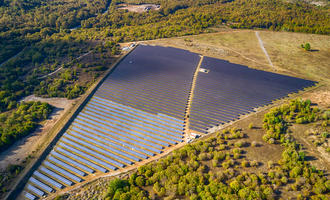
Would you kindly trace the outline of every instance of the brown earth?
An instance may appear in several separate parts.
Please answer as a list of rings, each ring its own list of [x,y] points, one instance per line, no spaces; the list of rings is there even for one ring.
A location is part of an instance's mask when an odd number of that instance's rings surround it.
[[[32,95],[23,99],[22,101],[37,101],[46,102],[55,107],[55,108],[49,119],[43,122],[42,126],[32,133],[15,143],[8,149],[0,154],[0,171],[5,170],[9,164],[15,165],[19,165],[24,159],[35,152],[39,151],[39,147],[46,139],[47,141],[49,131],[63,115],[67,110],[71,108],[72,104],[78,100],[68,100],[64,98],[42,98]]]
[[[123,4],[119,4],[118,7],[118,9],[129,10],[127,11],[140,13],[147,12],[149,10],[156,11],[154,10],[159,10],[160,8],[160,6],[153,4],[143,4],[139,5]]]

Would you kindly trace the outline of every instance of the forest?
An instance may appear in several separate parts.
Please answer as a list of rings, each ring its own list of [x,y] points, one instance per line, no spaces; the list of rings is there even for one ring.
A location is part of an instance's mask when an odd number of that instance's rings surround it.
[[[247,144],[241,141],[246,135],[241,129],[233,128],[224,130],[215,134],[210,137],[185,146],[160,160],[140,167],[126,178],[110,180],[105,199],[189,199],[193,200],[226,199],[281,199],[287,199],[281,195],[286,190],[292,193],[294,199],[315,199],[326,200],[330,191],[330,182],[322,170],[316,169],[312,162],[307,160],[307,156],[302,147],[289,132],[289,124],[301,124],[300,119],[307,119],[302,123],[329,122],[329,118],[322,117],[323,113],[317,107],[311,108],[311,102],[307,100],[295,99],[288,103],[273,109],[264,115],[264,139],[269,142],[270,138],[274,138],[274,144],[284,146],[279,162],[271,160],[267,163],[261,163],[255,160],[249,160],[245,158]],[[267,170],[261,170],[261,165],[266,165]],[[253,142],[251,146],[257,146]]]

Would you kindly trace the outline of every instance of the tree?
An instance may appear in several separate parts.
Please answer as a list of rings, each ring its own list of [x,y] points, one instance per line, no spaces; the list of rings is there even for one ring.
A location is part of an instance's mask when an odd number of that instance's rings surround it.
[[[305,49],[306,51],[310,51],[311,50],[311,46],[310,43],[304,43],[306,44],[301,44],[301,47]]]
[[[138,176],[136,179],[136,183],[138,187],[139,185],[141,187],[145,185],[145,180],[142,176]]]
[[[304,47],[304,48],[306,51],[310,51],[311,49],[311,47],[309,43],[306,43]]]

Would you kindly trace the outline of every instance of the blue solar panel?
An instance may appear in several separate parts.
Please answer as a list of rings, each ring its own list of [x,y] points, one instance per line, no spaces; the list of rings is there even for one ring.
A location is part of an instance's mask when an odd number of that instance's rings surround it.
[[[176,140],[179,137],[182,138],[182,130],[174,129],[163,126],[145,118],[142,118],[137,116],[124,113],[114,109],[109,109],[105,110],[100,107],[102,106],[94,106],[93,104],[89,104],[85,107],[85,111],[86,110],[97,112],[100,112],[108,114],[132,121],[133,121],[136,123],[143,124],[143,125],[162,132],[167,133],[169,137],[173,138],[177,137]],[[171,137],[174,136],[176,137]]]
[[[37,195],[42,197],[45,193],[37,188],[29,184],[27,185],[27,189],[31,191],[33,193]]]
[[[81,176],[86,176],[86,173],[82,171],[77,169],[77,168],[72,167],[72,166],[65,163],[59,160],[52,156],[49,156],[48,159],[49,160],[55,163],[61,167]],[[93,170],[91,170],[90,173],[93,173]],[[71,164],[73,164],[72,162]]]
[[[171,130],[176,130],[180,131],[183,130],[183,126],[182,124],[178,125],[176,124],[172,124],[168,122],[162,120],[156,115],[145,115],[142,113],[137,112],[133,110],[129,110],[118,106],[113,104],[108,104],[104,102],[90,101],[88,105],[89,106],[95,106],[107,109],[113,111],[113,110],[118,112],[123,113],[124,112],[129,114],[126,115],[132,116],[136,116],[144,120],[147,120],[148,122],[152,122],[157,125],[168,129]],[[183,132],[179,132],[180,134]]]
[[[254,112],[254,108],[268,104],[272,101],[287,96],[288,93],[297,91],[308,85],[312,85],[315,83],[308,81],[283,75],[247,68],[249,67],[234,64],[214,58],[205,57],[202,63],[202,67],[210,70],[209,73],[198,73],[194,94],[191,107],[190,118],[190,129],[206,130],[209,126],[217,126],[217,124],[230,121],[237,119],[240,115]]]
[[[52,170],[56,172],[56,173],[60,173],[60,174],[65,176],[70,179],[77,182],[81,182],[82,180],[82,179],[78,177],[63,169],[47,161],[43,161],[45,162],[43,164],[48,167]]]
[[[56,147],[58,148],[56,150],[67,156],[87,165],[90,167],[91,167],[104,173],[108,172],[108,170],[85,159],[81,157],[71,153],[68,151],[60,147]],[[64,144],[62,143],[61,143],[60,144]],[[59,145],[61,146],[63,145]]]
[[[28,192],[25,192],[24,197],[30,200],[35,200],[37,197]]]
[[[163,147],[155,144],[134,136],[126,133],[127,132],[119,131],[123,128],[117,126],[117,129],[113,128],[109,125],[107,126],[103,124],[98,123],[94,121],[88,120],[83,121],[78,119],[78,116],[75,121],[81,123],[85,125],[83,126],[89,126],[93,128],[98,128],[99,130],[102,126],[101,130],[105,130],[104,129],[113,131],[114,132],[110,134],[119,138],[127,140],[129,138],[131,138],[135,140],[133,143],[138,145],[151,150],[155,152],[160,153],[161,151],[155,148],[151,147],[152,146],[156,147],[160,149]],[[126,137],[122,137],[121,135],[125,136]],[[108,132],[106,133],[111,133],[109,132]],[[89,123],[86,122],[88,121]],[[144,145],[147,144],[149,145]],[[100,127],[98,127],[99,125]],[[133,141],[132,139],[131,141]],[[81,117],[80,118],[81,120]],[[95,126],[96,125],[98,126]]]
[[[36,171],[32,174],[35,175],[37,177],[41,180],[57,188],[62,189],[63,187],[63,185],[52,179],[41,173],[37,171]]]
[[[53,178],[57,179],[60,182],[70,186],[73,185],[73,182],[61,176],[46,168],[42,166],[38,169],[42,172]]]
[[[94,116],[97,117],[104,119],[105,121],[109,121],[109,120],[105,118],[108,118],[116,121],[114,122],[116,123],[126,127],[145,134],[155,138],[161,141],[165,141],[170,144],[175,144],[177,143],[173,141],[168,139],[166,139],[171,137],[165,134],[162,134],[154,130],[144,126],[140,125],[135,121],[128,119],[125,120],[119,117],[115,116],[111,116],[111,115],[99,112],[97,114],[86,109],[85,109],[84,113],[81,113],[82,116],[90,117],[93,119],[100,120],[96,118],[94,118]],[[163,145],[168,146],[168,144],[161,142],[160,142],[156,140],[157,142]],[[159,135],[164,136],[164,137],[162,137],[157,136]],[[155,134],[158,134],[158,135],[153,135]],[[165,136],[168,138],[164,138]],[[137,128],[133,127],[136,126]]]
[[[82,139],[83,139],[90,142],[91,143],[87,143],[83,141],[80,141],[84,143],[82,144],[88,145],[86,144],[92,145],[94,144],[98,146],[102,147],[107,150],[113,152],[114,152],[120,155],[131,159],[135,161],[139,161],[142,160],[138,158],[130,155],[123,151],[118,150],[108,145],[110,144],[106,145],[104,144],[88,137],[85,137],[84,135],[76,133],[77,132],[71,131],[70,130],[69,134],[75,136],[77,140]],[[127,160],[128,161],[123,161],[128,163],[126,164],[132,164],[132,162]]]
[[[89,147],[89,148],[106,155],[106,156],[111,157],[115,159],[120,160],[120,162],[122,162],[128,164],[132,164],[132,162],[117,155],[109,152],[103,149],[89,143],[83,141],[78,138],[72,136],[68,134],[66,134],[65,137],[70,139],[74,141],[76,141],[76,143],[78,143]],[[122,167],[124,166],[120,163],[116,162],[111,162],[113,163]]]
[[[175,124],[181,126],[182,126],[182,123],[177,122],[169,119],[167,119],[159,115],[151,114],[147,112],[142,111],[137,109],[120,104],[103,98],[99,97],[96,95],[95,95],[92,100],[92,101],[101,100],[106,101],[110,103],[118,106],[122,108],[124,108],[128,110],[132,110],[132,111],[153,117],[158,117],[160,119],[165,121],[169,123]]]
[[[49,193],[55,190],[52,189],[54,188],[52,188],[38,180],[33,177],[30,177],[29,182],[33,183],[34,184],[41,189]]]
[[[79,136],[82,137],[82,135],[90,137],[94,139],[95,138],[94,143],[101,146],[98,141],[97,143],[95,140],[98,140],[101,142],[103,142],[102,144],[103,146],[104,144],[112,146],[117,148],[120,149],[120,152],[126,152],[134,155],[137,157],[128,157],[131,158],[133,160],[138,159],[135,161],[137,161],[141,160],[138,158],[145,158],[143,159],[149,158],[145,155],[137,152],[136,151],[141,151],[138,149],[135,151],[131,150],[131,148],[135,148],[134,146],[125,144],[121,145],[116,144],[115,142],[121,143],[121,142],[112,138],[108,137],[105,135],[100,133],[96,133],[92,134],[88,132],[81,129],[79,129],[75,127],[71,127],[72,131],[71,129],[70,134],[75,134],[78,136],[77,134],[79,133]],[[106,141],[102,138],[102,137],[106,138],[112,141],[114,142]],[[115,151],[115,149],[108,147],[109,150]],[[101,135],[101,139],[100,137]]]
[[[76,167],[89,173],[93,173],[95,172],[94,170],[71,159],[65,156],[54,151],[53,152],[52,150],[51,155],[53,155],[66,162],[71,164]],[[79,172],[78,174],[80,174]]]
[[[127,138],[122,137],[118,135],[115,135],[115,137],[113,137],[113,133],[105,130],[100,130],[96,131],[86,126],[83,126],[79,124],[75,123],[74,125],[78,127],[80,129],[89,131],[100,136],[123,145],[124,146],[126,146],[132,149],[133,150],[139,151],[148,155],[152,156],[155,154],[150,151],[148,151],[144,149],[142,149],[137,146],[136,145],[136,141],[133,141]],[[93,128],[97,130],[98,127],[96,127],[90,126]],[[116,137],[120,139],[119,140],[117,139],[116,138]],[[131,143],[135,145],[133,145],[129,144]],[[106,133],[107,134],[102,134],[102,133]]]
[[[115,170],[118,168],[105,162],[97,158],[100,158],[107,161],[112,163],[115,162],[115,161],[102,155],[97,153],[94,151],[84,147],[80,145],[78,145],[64,138],[62,138],[61,141],[73,145],[77,148],[75,148],[74,148],[70,146],[63,143],[60,143],[59,145],[85,158],[89,160],[93,161],[98,164],[109,169]],[[77,149],[78,148],[80,149],[91,154],[91,155],[88,154],[81,151]],[[92,154],[94,156],[91,156]],[[97,157],[94,157],[95,156]]]

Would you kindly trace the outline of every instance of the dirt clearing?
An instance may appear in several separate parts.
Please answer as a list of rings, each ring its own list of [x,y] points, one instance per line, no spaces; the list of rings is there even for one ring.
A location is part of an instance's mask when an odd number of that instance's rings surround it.
[[[22,101],[35,101],[46,102],[55,107],[54,112],[50,115],[49,119],[43,122],[42,126],[32,133],[16,142],[8,149],[0,154],[0,171],[4,171],[8,165],[13,164],[11,165],[17,164],[17,165],[21,164],[24,159],[35,152],[37,152],[42,144],[48,137],[48,133],[55,124],[63,115],[67,110],[71,108],[72,104],[76,102],[76,100],[68,100],[64,98],[42,98],[32,95],[23,99]]]
[[[118,8],[119,9],[127,10],[131,12],[144,13],[142,12],[151,11],[159,10],[160,8],[160,6],[159,5],[151,4],[132,5],[128,4],[120,4]]]

